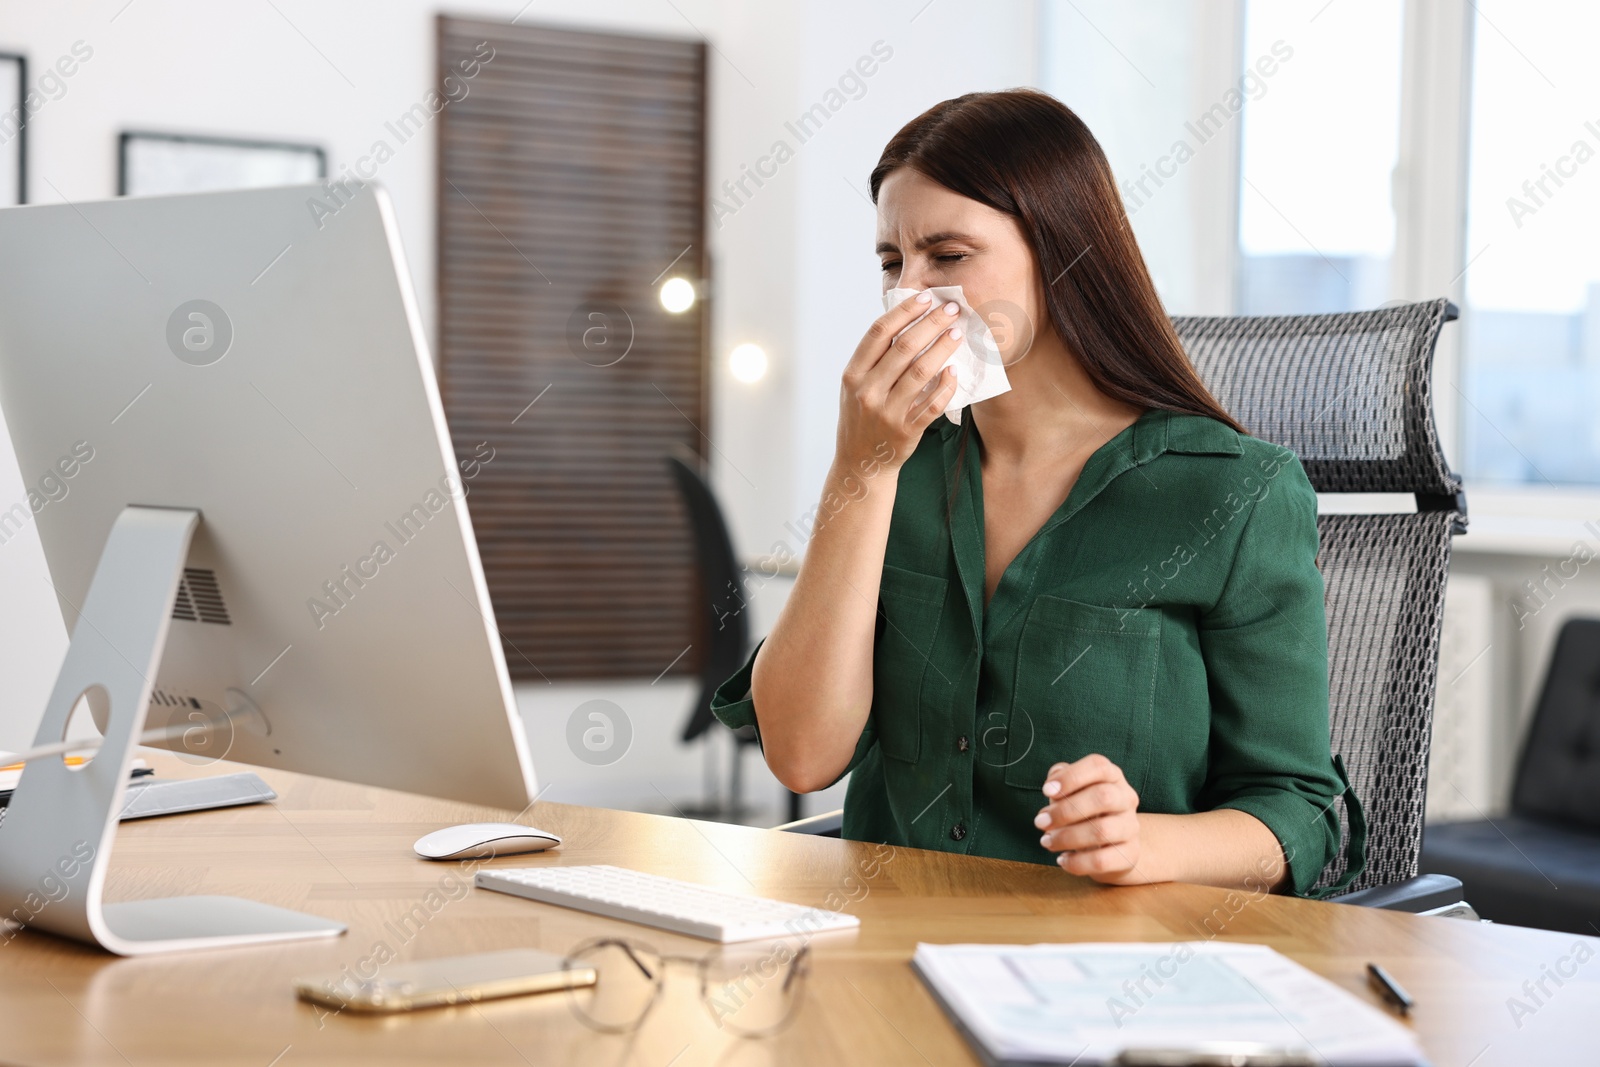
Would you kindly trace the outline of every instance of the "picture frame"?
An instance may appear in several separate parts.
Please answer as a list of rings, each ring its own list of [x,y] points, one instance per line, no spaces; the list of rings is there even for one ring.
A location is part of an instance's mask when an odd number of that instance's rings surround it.
[[[212,135],[129,130],[118,135],[117,195],[122,196],[157,195],[307,183],[327,178],[327,154],[319,144],[264,140]]]
[[[0,207],[27,203],[27,166],[28,114],[25,104],[28,80],[26,55],[18,53],[0,52]]]

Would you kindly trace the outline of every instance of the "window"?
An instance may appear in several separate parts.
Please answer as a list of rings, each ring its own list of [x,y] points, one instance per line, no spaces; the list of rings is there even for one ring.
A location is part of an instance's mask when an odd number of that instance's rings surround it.
[[[1244,104],[1240,163],[1237,308],[1243,314],[1336,312],[1376,307],[1387,301],[1396,228],[1390,187],[1398,153],[1401,98],[1402,0],[1255,0],[1246,6],[1242,65],[1259,75]]]
[[[1591,53],[1600,33],[1600,7],[1591,0],[1477,0],[1471,98],[1462,387],[1466,400],[1461,413],[1465,474],[1474,481],[1548,485],[1600,483],[1600,72]]]
[[[1489,509],[1533,506],[1552,517],[1567,506],[1516,488],[1600,489],[1600,69],[1590,53],[1600,34],[1600,4],[1590,0],[1196,0],[1135,5],[1079,0],[1044,19],[1043,84],[1082,112],[1104,142],[1162,295],[1172,313],[1323,313],[1380,307],[1388,302],[1448,296],[1462,308],[1462,320],[1442,334],[1435,400],[1447,455],[1475,489],[1506,487]],[[1181,142],[1191,148],[1175,176],[1160,166]]]

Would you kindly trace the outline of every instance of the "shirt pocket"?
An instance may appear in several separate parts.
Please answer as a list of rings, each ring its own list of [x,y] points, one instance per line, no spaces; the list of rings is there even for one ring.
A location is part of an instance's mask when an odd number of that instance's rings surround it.
[[[1006,785],[1040,790],[1051,765],[1098,753],[1118,764],[1131,787],[1142,794],[1150,761],[1156,683],[1160,659],[1162,616],[1158,609],[1117,609],[1040,595],[1032,605],[1020,637],[1013,700],[1007,731]]]
[[[911,762],[918,760],[921,734],[920,700],[924,677],[930,662],[948,588],[948,580],[885,564],[880,583],[880,615],[874,658],[873,714],[881,749],[886,757]]]

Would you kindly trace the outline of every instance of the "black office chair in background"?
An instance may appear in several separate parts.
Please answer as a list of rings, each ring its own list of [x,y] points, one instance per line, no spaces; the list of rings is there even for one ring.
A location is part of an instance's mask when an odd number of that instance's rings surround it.
[[[1516,772],[1509,816],[1428,826],[1421,856],[1421,869],[1460,878],[1470,887],[1473,905],[1486,919],[1592,936],[1600,933],[1600,619],[1570,619],[1562,625]]]
[[[1453,305],[1441,299],[1368,312],[1299,316],[1177,318],[1173,322],[1197,370],[1225,408],[1255,435],[1294,450],[1318,493],[1407,493],[1415,496],[1417,513],[1325,515],[1318,519],[1329,628],[1332,748],[1342,759],[1369,821],[1367,867],[1340,901],[1410,911],[1468,912],[1459,880],[1438,875],[1417,876],[1445,583],[1452,536],[1465,529],[1466,507],[1459,478],[1448,469],[1437,439],[1431,401],[1432,360],[1440,327],[1457,316]],[[782,828],[838,836],[841,813],[832,811]],[[1324,873],[1320,886],[1336,885],[1345,870],[1343,854]]]
[[[692,528],[696,554],[695,612],[702,626],[696,640],[706,650],[700,659],[701,687],[680,737],[686,743],[695,742],[714,728],[723,729],[711,710],[711,699],[717,688],[742,666],[750,651],[748,607],[742,574],[723,513],[696,457],[673,455],[666,458],[684,502]],[[742,765],[747,748],[758,743],[753,729],[748,727],[733,731],[734,743],[726,798],[695,809],[692,814],[738,821],[749,813],[744,801]],[[801,798],[792,792],[787,794],[788,819],[795,820],[801,817]]]

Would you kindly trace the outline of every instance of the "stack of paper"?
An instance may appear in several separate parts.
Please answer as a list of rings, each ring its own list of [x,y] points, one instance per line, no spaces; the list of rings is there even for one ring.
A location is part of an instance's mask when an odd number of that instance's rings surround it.
[[[1231,1048],[1271,1051],[1295,1061],[1331,1065],[1427,1065],[1412,1032],[1384,1011],[1368,1004],[1266,946],[1212,942],[1005,945],[918,945],[912,964],[989,1064],[1112,1064],[1124,1053]]]

